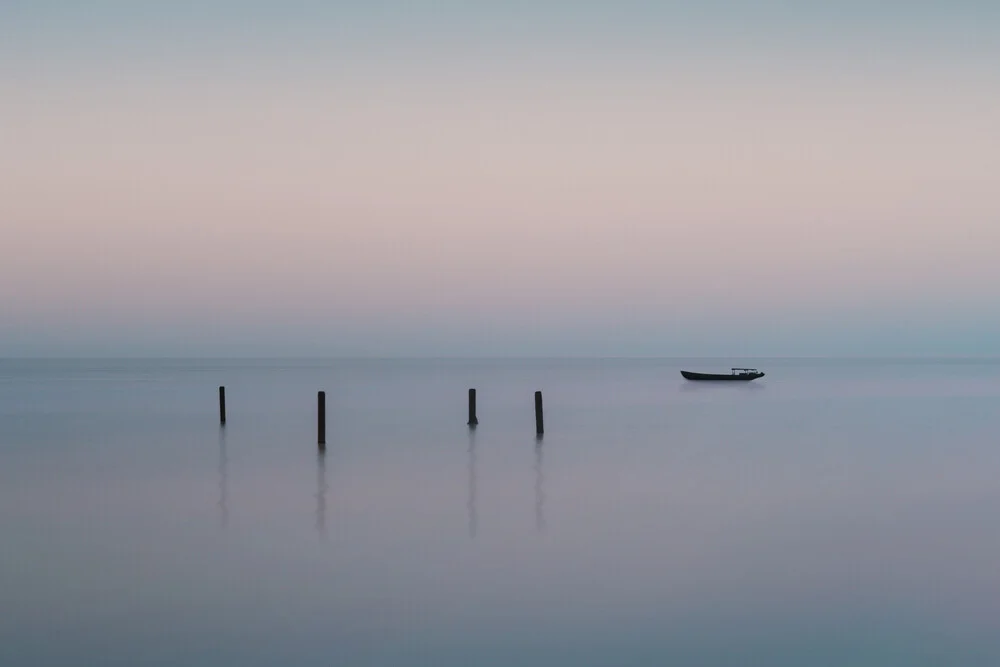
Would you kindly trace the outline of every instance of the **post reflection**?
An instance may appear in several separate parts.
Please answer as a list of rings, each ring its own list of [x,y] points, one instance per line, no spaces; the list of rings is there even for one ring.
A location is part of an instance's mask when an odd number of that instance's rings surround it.
[[[326,452],[320,451],[317,456],[317,471],[316,520],[315,527],[322,540],[326,538],[326,492],[328,488],[326,476]]]
[[[220,511],[220,529],[223,530],[227,529],[229,519],[228,508],[228,459],[225,428],[219,428],[219,442],[218,487],[219,499],[217,503]]]
[[[540,436],[536,438],[535,451],[535,507],[536,529],[540,532],[544,532],[545,528],[544,503],[545,502],[544,485],[543,456],[543,446],[542,439]]]
[[[475,430],[470,428],[469,433],[468,456],[468,494],[467,499],[468,521],[469,538],[476,538],[478,520],[476,503],[477,499],[476,458]]]

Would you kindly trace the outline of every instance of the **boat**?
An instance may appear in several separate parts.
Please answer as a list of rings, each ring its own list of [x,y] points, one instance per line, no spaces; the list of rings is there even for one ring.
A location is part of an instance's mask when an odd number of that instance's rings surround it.
[[[732,368],[730,374],[713,374],[699,373],[681,370],[680,372],[685,379],[700,381],[750,381],[764,376],[764,373],[752,368]]]

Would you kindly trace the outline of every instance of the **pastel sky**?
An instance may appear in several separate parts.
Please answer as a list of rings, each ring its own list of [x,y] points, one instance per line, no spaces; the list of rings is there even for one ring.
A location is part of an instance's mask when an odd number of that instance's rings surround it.
[[[0,356],[705,355],[1000,355],[1000,2],[780,2],[396,1],[340,2],[3,0],[0,4]]]

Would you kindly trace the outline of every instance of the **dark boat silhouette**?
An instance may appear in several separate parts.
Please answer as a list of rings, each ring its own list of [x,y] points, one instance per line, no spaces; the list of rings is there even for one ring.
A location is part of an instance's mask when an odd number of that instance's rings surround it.
[[[750,381],[764,376],[765,374],[756,369],[746,368],[732,368],[730,374],[711,374],[691,372],[682,370],[680,371],[683,377],[689,380],[704,381]]]

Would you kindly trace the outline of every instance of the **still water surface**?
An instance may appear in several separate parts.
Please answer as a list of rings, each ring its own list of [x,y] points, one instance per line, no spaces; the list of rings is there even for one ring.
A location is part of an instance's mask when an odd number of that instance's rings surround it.
[[[992,666],[1000,664],[1000,365],[994,361],[638,360],[408,361],[9,361],[0,364],[0,665],[551,665]],[[677,370],[726,370],[730,365],[757,365],[768,375],[750,384],[724,385],[684,382]],[[319,456],[315,442],[316,390],[328,392],[328,450]],[[546,434],[540,442],[534,435],[533,391],[544,390]],[[480,427],[465,427],[467,388],[478,388]],[[217,386],[227,386],[228,425],[218,427]]]

